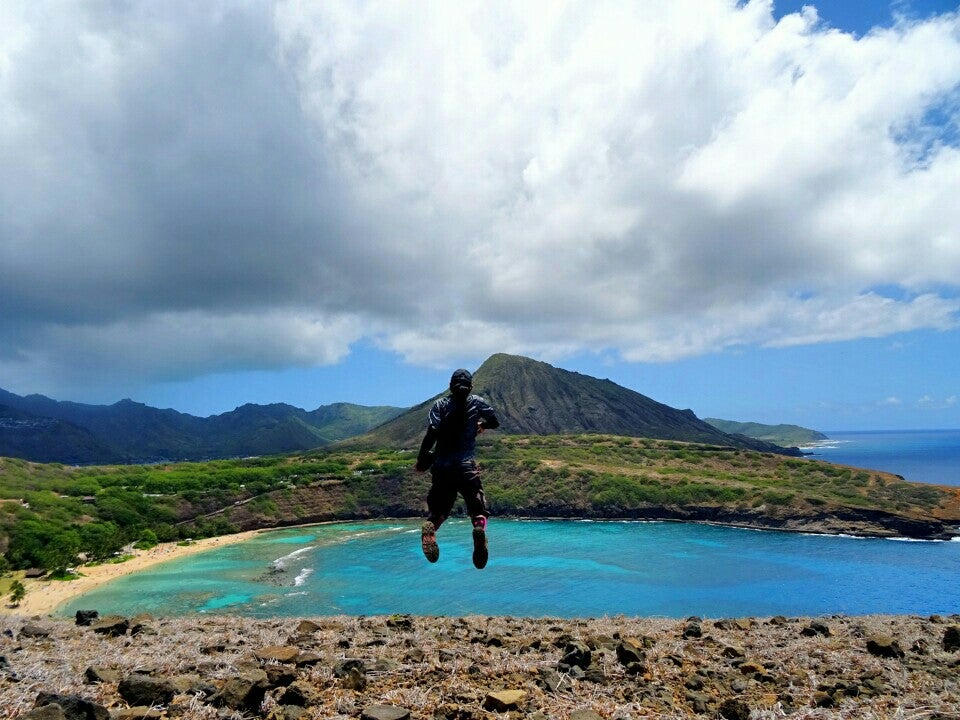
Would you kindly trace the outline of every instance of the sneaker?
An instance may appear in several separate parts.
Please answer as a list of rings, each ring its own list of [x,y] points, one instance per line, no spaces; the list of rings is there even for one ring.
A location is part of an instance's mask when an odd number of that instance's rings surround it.
[[[439,547],[436,540],[436,529],[434,525],[431,521],[425,521],[422,526],[421,531],[421,544],[423,553],[427,560],[432,563],[436,562],[439,558]]]
[[[478,569],[482,569],[486,566],[488,559],[488,550],[486,534],[483,527],[477,526],[473,528],[473,553],[472,558],[474,566]]]

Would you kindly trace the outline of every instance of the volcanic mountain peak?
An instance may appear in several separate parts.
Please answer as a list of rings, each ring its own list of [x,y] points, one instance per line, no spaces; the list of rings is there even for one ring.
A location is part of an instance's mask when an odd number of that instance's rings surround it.
[[[474,372],[474,392],[484,397],[495,409],[501,422],[500,430],[507,433],[541,435],[595,433],[685,441],[747,448],[767,452],[798,454],[777,446],[741,436],[724,433],[700,419],[690,410],[678,410],[610,381],[554,367],[545,362],[503,353],[491,356]],[[435,398],[431,398],[354,441],[346,441],[351,444],[415,447],[425,430],[427,411]]]

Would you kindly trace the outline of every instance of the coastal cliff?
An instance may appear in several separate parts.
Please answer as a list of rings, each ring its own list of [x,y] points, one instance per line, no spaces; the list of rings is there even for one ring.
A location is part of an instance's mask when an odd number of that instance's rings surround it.
[[[909,483],[893,474],[835,465],[816,460],[704,445],[598,435],[575,436],[503,436],[487,443],[479,452],[488,507],[493,517],[625,519],[704,522],[763,529],[867,536],[948,539],[960,533],[960,488]],[[412,472],[409,453],[323,453],[326,462],[336,459],[344,469],[340,476],[268,494],[270,502],[250,502],[228,506],[213,516],[239,530],[338,520],[423,516],[430,474]]]
[[[923,518],[876,510],[848,508],[793,510],[776,507],[743,508],[720,505],[647,505],[627,508],[614,506],[591,510],[586,515],[584,508],[576,504],[557,502],[514,508],[493,508],[492,517],[543,519],[652,520],[708,523],[757,529],[827,534],[843,534],[867,537],[898,537],[933,540],[946,540],[960,535],[956,525],[933,517]],[[375,508],[344,509],[353,505],[348,500],[349,489],[342,483],[336,482],[292,492],[278,500],[274,511],[268,517],[252,508],[238,507],[223,511],[232,528],[242,531],[275,528],[332,521],[366,520],[380,518],[416,518],[424,516],[425,510],[421,502],[391,502]]]

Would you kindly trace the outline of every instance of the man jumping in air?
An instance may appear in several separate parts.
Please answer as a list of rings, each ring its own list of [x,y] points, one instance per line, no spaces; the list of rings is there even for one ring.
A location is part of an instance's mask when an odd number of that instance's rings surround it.
[[[494,411],[481,397],[471,394],[472,374],[464,369],[457,369],[450,379],[450,394],[437,400],[429,411],[427,431],[422,441],[415,468],[419,473],[431,468],[432,483],[427,499],[429,518],[422,524],[421,541],[423,553],[430,562],[437,562],[439,555],[436,533],[452,509],[458,493],[463,497],[473,526],[473,564],[480,570],[487,564],[488,554],[486,533],[487,515],[479,470],[474,457],[476,436],[485,430],[498,428],[499,422]],[[436,452],[430,452],[436,443]]]

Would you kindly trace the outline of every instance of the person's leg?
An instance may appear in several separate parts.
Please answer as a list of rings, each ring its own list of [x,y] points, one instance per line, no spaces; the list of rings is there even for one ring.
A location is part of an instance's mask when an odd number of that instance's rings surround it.
[[[439,548],[436,538],[436,533],[440,526],[448,516],[456,499],[456,486],[446,474],[435,467],[432,471],[432,484],[427,496],[428,518],[421,526],[421,548],[428,561],[436,563],[439,558]]]
[[[488,515],[478,467],[475,462],[463,465],[458,489],[463,497],[473,526],[472,534],[473,540],[473,562],[476,568],[482,569],[486,566],[488,559],[488,546],[486,532]]]

